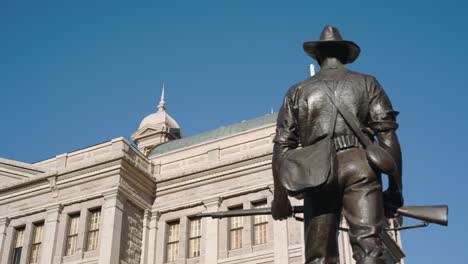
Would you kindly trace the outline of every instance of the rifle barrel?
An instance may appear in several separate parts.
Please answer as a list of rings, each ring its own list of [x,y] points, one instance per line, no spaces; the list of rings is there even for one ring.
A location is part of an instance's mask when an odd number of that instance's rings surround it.
[[[240,210],[234,210],[218,212],[202,213],[201,213],[195,216],[197,217],[211,217],[217,219],[225,218],[230,217],[251,216],[258,215],[271,215],[271,209],[272,208],[269,207],[265,208],[252,209]],[[303,206],[293,206],[293,212],[291,216],[292,216],[297,213],[302,213],[303,211]]]
[[[443,205],[441,206],[406,206],[398,208],[394,208],[400,215],[417,219],[422,220],[426,222],[433,223],[441,225],[448,225],[448,206]],[[218,219],[230,217],[240,217],[244,216],[265,215],[271,215],[271,208],[258,208],[256,209],[236,210],[216,212],[202,213],[195,216],[198,217],[211,217],[215,219]],[[293,206],[292,214],[289,216],[294,216],[298,213],[303,213],[304,209],[303,206]]]
[[[260,208],[258,209],[235,210],[218,212],[204,213],[202,213],[195,216],[202,217],[211,217],[217,219],[225,218],[230,217],[249,216],[258,215],[270,215],[271,213],[271,208]]]

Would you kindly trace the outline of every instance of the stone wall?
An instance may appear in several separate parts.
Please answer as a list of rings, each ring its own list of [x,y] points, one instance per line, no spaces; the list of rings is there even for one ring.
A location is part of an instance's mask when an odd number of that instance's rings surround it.
[[[131,203],[127,202],[125,205],[123,223],[120,256],[120,264],[140,264],[142,249],[143,225],[143,211],[141,210]]]
[[[33,176],[41,173],[44,171],[41,167],[17,161],[0,158],[0,186],[9,184],[21,181],[29,178]]]

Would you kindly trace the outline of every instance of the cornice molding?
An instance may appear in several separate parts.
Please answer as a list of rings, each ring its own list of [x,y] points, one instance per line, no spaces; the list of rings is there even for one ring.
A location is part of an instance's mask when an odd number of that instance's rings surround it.
[[[242,136],[249,133],[253,133],[261,130],[265,130],[271,128],[276,128],[276,123],[272,123],[262,126],[260,126],[256,128],[232,135],[227,136],[204,142],[202,142],[198,144],[192,145],[178,149],[173,150],[162,154],[149,157],[152,161],[153,160],[166,156],[172,155],[178,152],[182,152],[185,151],[205,145],[207,145],[218,142],[226,140],[232,138]]]
[[[156,197],[161,196],[172,193],[181,191],[192,188],[199,185],[208,183],[212,184],[216,182],[223,181],[232,178],[240,177],[244,175],[263,171],[271,169],[271,161],[263,161],[257,163],[251,164],[247,166],[240,166],[234,169],[221,171],[217,173],[206,173],[206,175],[195,177],[187,180],[164,186],[156,186]]]
[[[152,163],[139,153],[135,153],[132,158],[127,152],[119,151],[110,154],[102,158],[60,169],[56,169],[54,168],[45,173],[33,176],[22,181],[2,186],[0,186],[0,204],[5,200],[24,195],[27,195],[34,191],[46,190],[52,192],[54,196],[58,194],[58,189],[65,187],[67,183],[93,177],[110,171],[123,169],[123,164],[115,165],[93,171],[89,171],[82,174],[70,177],[62,177],[77,172],[90,169],[108,163],[120,160],[123,160],[142,174],[150,181],[155,182],[152,173]],[[5,192],[9,192],[15,189],[19,189],[23,188],[24,190],[8,194],[5,197]],[[33,187],[33,190],[27,188],[38,184],[42,185]],[[145,162],[148,166],[142,166]]]
[[[156,212],[162,214],[186,209],[191,208],[198,206],[205,206],[211,203],[215,204],[219,203],[220,206],[224,200],[235,197],[240,196],[251,193],[255,193],[264,190],[268,190],[268,184],[260,184],[262,185],[251,186],[247,188],[240,189],[221,193],[219,195],[203,199],[194,200],[184,203],[174,205],[172,204],[166,206],[158,207],[154,207],[152,211],[154,213]]]
[[[49,213],[54,213],[56,212],[61,213],[64,207],[63,204],[59,203],[60,204],[56,204],[50,205],[46,207],[46,211]]]
[[[201,166],[196,167],[189,170],[183,170],[173,173],[164,173],[155,175],[157,184],[160,185],[166,182],[175,180],[179,178],[190,177],[188,176],[193,175],[207,173],[211,173],[215,171],[223,172],[221,171],[231,170],[242,167],[248,165],[258,163],[265,161],[271,161],[272,155],[272,151],[267,151],[243,156],[230,159],[226,159],[220,160],[216,162],[209,162]],[[157,164],[162,167],[165,164]],[[161,175],[165,175],[163,179],[161,179]]]

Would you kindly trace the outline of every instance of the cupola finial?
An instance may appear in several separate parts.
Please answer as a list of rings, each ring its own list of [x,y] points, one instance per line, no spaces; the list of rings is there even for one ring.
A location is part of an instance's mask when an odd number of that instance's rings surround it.
[[[166,108],[165,103],[165,88],[163,83],[163,85],[161,95],[160,101],[158,107],[158,111],[165,111]]]

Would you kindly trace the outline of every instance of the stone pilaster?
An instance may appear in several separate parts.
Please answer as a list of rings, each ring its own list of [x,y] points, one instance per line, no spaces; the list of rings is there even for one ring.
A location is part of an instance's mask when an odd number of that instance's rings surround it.
[[[10,259],[11,256],[15,233],[15,229],[14,227],[9,225],[10,226],[6,227],[6,236],[5,241],[3,245],[3,251],[0,251],[1,257],[0,263],[9,263]]]
[[[151,212],[148,210],[144,210],[143,221],[142,240],[142,246],[141,263],[143,264],[147,264],[148,262],[149,248],[149,239],[151,220]]]
[[[60,204],[49,206],[46,210],[46,217],[44,225],[43,243],[41,255],[41,263],[52,263],[53,258],[55,253],[56,245],[56,238],[58,230],[59,221],[63,206]]]
[[[156,221],[156,226],[155,231],[157,234],[155,238],[154,237],[155,241],[156,253],[154,257],[155,262],[150,264],[156,264],[165,263],[166,254],[165,249],[166,237],[166,233],[167,225],[165,221]]]
[[[78,234],[84,234],[80,236],[78,236],[77,245],[77,246],[75,254],[81,256],[82,259],[87,249],[86,246],[87,233],[88,217],[88,212],[89,214],[88,208],[82,207],[80,211],[80,219],[78,229]]]
[[[342,263],[348,263],[352,264],[356,262],[354,260],[352,257],[352,250],[350,245],[350,241],[348,232],[344,231],[340,231],[338,237],[339,258],[339,262]],[[342,218],[340,226],[344,228],[349,228],[349,227],[346,221]]]
[[[178,263],[185,263],[185,261],[184,261],[187,257],[187,245],[188,237],[187,239],[188,222],[188,218],[184,216],[180,218],[179,237],[179,242]]]
[[[204,230],[204,237],[205,243],[204,252],[205,264],[216,264],[218,261],[218,245],[219,221],[216,219],[206,218],[206,224]],[[206,208],[206,212],[217,212],[221,203],[221,199],[218,197],[203,201]]]
[[[4,247],[6,240],[7,233],[7,229],[9,225],[10,221],[9,218],[4,218],[0,219],[0,260],[1,258],[2,253],[4,253]]]
[[[288,240],[288,235],[287,220],[282,220],[284,221],[273,221],[274,245],[274,263],[277,264],[287,264],[289,263]]]
[[[147,247],[145,247],[147,250],[147,260],[142,262],[144,264],[154,264],[156,263],[157,241],[158,224],[161,213],[156,211],[151,213],[151,216],[149,224],[148,236],[148,240]]]
[[[243,224],[242,245],[242,250],[243,254],[249,254],[253,252],[253,247],[254,243],[253,238],[253,218],[255,217],[243,217]],[[248,210],[253,209],[252,203],[249,201],[245,201],[243,204],[243,208],[244,210]]]
[[[113,190],[103,193],[104,199],[104,203],[102,209],[103,221],[102,219],[103,225],[100,242],[99,255],[99,264],[110,264],[119,263],[120,253],[120,247],[123,215],[124,203],[123,199],[120,195],[118,190]]]
[[[31,246],[30,242],[32,238],[33,225],[31,223],[27,223],[25,227],[25,229],[23,239],[23,246],[21,255],[20,264],[27,264],[29,261],[29,257],[31,252]]]
[[[228,249],[229,243],[228,244],[229,234],[229,225],[228,227],[229,222],[228,218],[221,218],[223,219],[219,219],[219,229],[222,230],[226,230],[219,233],[219,243],[218,250],[219,250],[218,254],[218,258],[220,259],[227,258],[229,247]],[[226,211],[227,207],[222,207],[221,206],[220,211]],[[205,223],[203,222],[202,223],[202,227],[207,228]],[[201,250],[203,251],[203,242]]]

